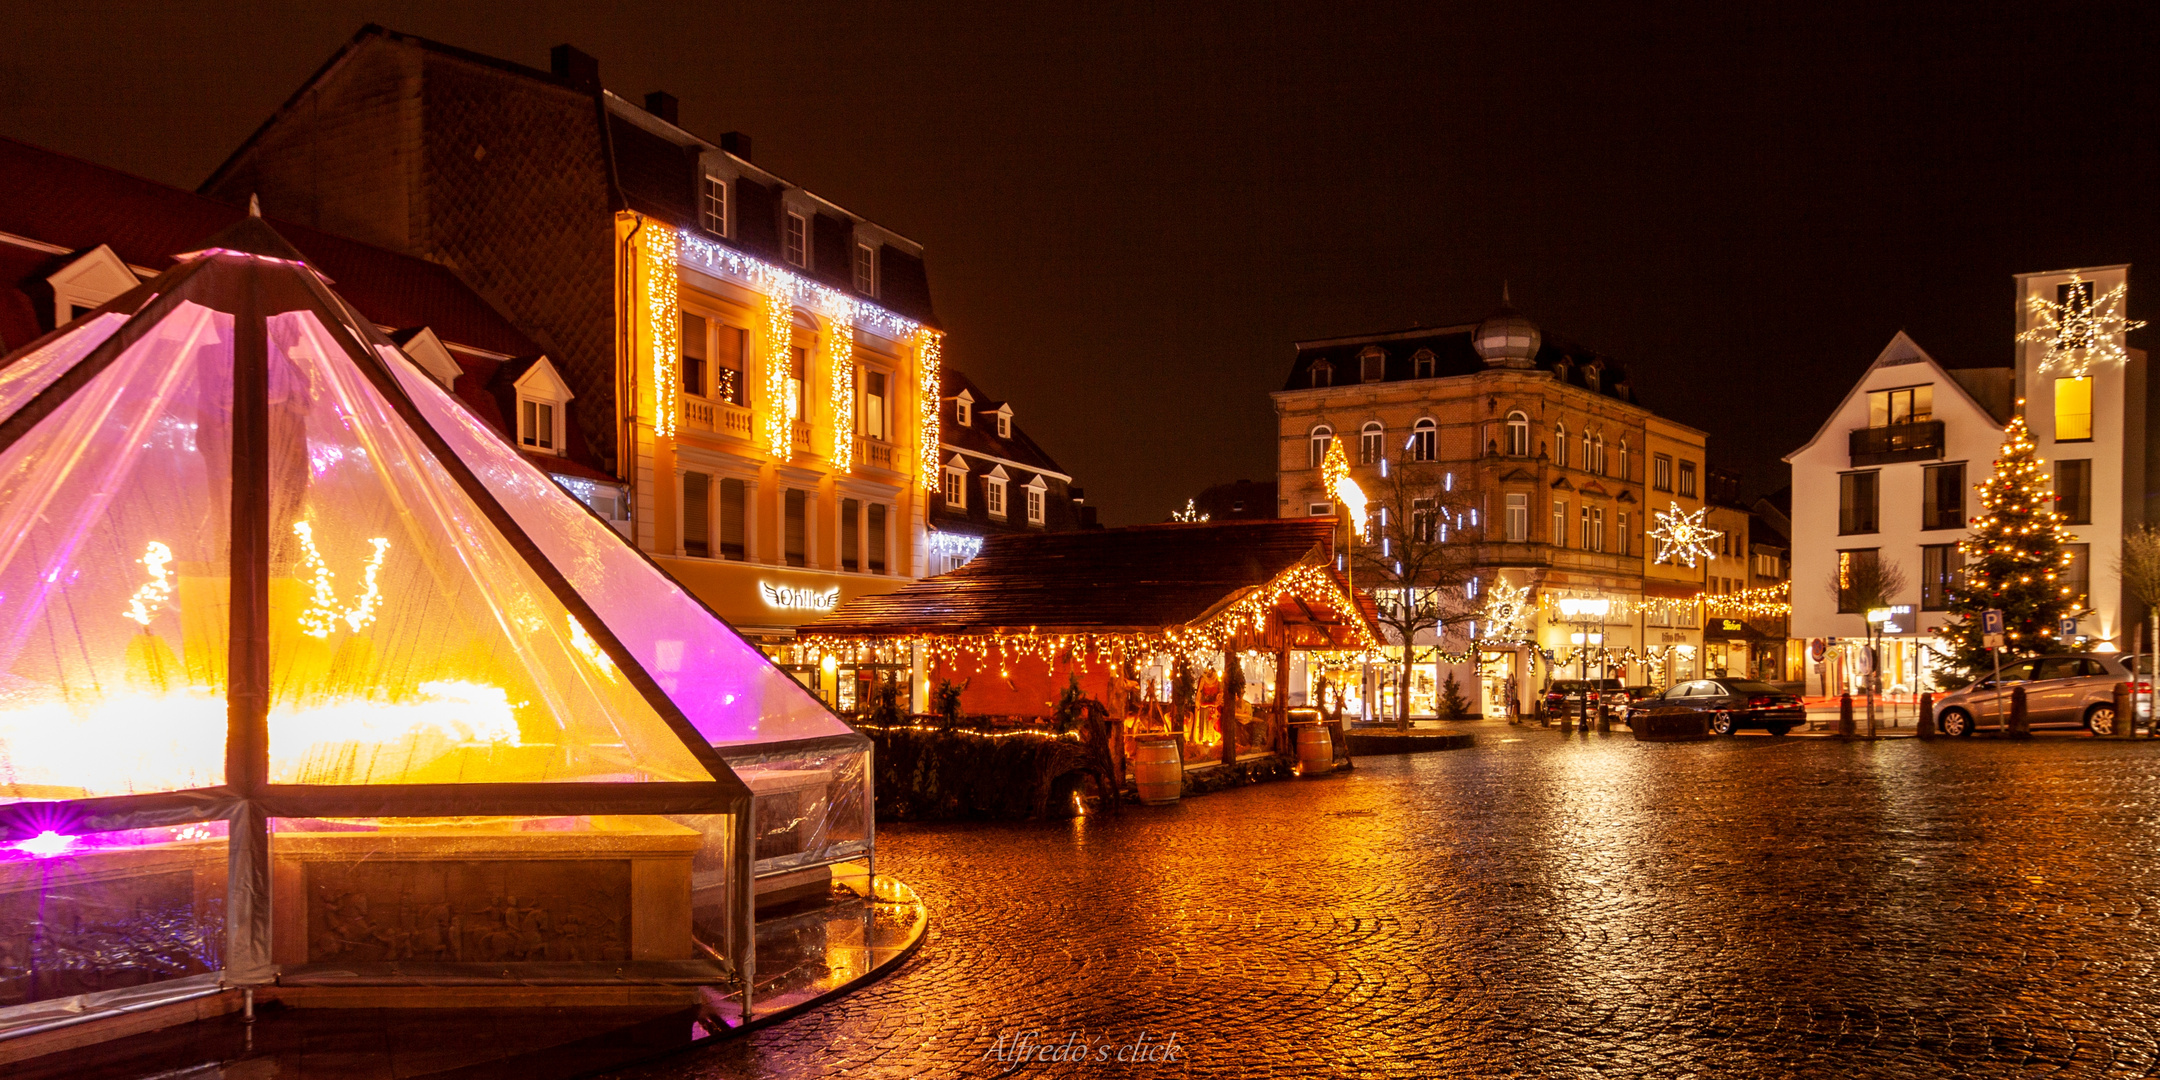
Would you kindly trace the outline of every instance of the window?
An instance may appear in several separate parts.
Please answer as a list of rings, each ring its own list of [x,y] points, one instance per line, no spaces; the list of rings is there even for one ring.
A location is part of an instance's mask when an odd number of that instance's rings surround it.
[[[549,403],[537,402],[530,399],[520,399],[520,441],[522,446],[554,454],[557,448],[555,406]]]
[[[856,410],[859,431],[865,437],[881,441],[889,439],[889,418],[888,373],[864,368],[861,374],[861,399]]]
[[[1567,534],[1567,503],[1563,500],[1555,500],[1552,504],[1552,524],[1549,543],[1557,547],[1564,547]]]
[[[1673,488],[1672,471],[1672,459],[1669,455],[1659,454],[1654,456],[1652,486],[1657,491],[1671,492]]]
[[[746,560],[746,484],[739,478],[723,478],[720,482],[720,556],[728,560],[741,561]]]
[[[1593,451],[1594,455],[1591,470],[1600,475],[1605,475],[1607,462],[1606,455],[1606,448],[1602,433],[1599,433],[1595,439]]]
[[[743,376],[748,330],[723,324],[712,324],[713,338],[710,353],[710,383],[707,394],[714,399],[740,407],[747,407],[747,381]]]
[[[1870,534],[1878,531],[1878,471],[1840,474],[1840,535]]]
[[[1960,529],[1966,526],[1965,501],[1964,462],[1923,468],[1923,517],[1921,526],[1923,530],[1948,529]]]
[[[1384,452],[1383,448],[1384,428],[1378,421],[1365,423],[1360,435],[1359,448],[1359,464],[1364,465],[1373,465],[1381,459]]]
[[[1628,441],[1624,436],[1618,444],[1618,477],[1623,481],[1631,481],[1633,477]]]
[[[786,214],[784,237],[784,256],[787,262],[798,267],[808,268],[808,221],[805,215],[791,211]]]
[[[1435,542],[1439,534],[1439,512],[1435,498],[1415,498],[1412,503],[1412,537],[1416,542],[1425,543]]]
[[[1962,555],[1957,544],[1922,545],[1921,600],[1921,610],[1926,611],[1943,611],[1949,608],[1952,590],[1958,586],[1962,573]]]
[[[1309,468],[1319,468],[1325,460],[1333,435],[1332,429],[1324,425],[1312,429],[1309,439]]]
[[[859,572],[860,568],[861,543],[859,517],[861,510],[860,501],[850,498],[841,499],[840,518],[840,562],[842,571]]]
[[[1592,551],[1604,552],[1606,545],[1604,511],[1602,507],[1591,508],[1591,525]]]
[[[1565,467],[1568,462],[1568,451],[1567,434],[1564,424],[1556,422],[1554,433],[1554,449],[1553,456],[1555,465]]]
[[[1005,501],[1007,480],[987,476],[984,481],[986,510],[993,517],[1002,518],[1006,516]]]
[[[1856,567],[1863,563],[1872,563],[1878,556],[1878,549],[1848,549],[1838,551],[1838,582],[1837,611],[1841,613],[1859,613],[1861,609],[1850,591],[1852,576]]]
[[[1579,467],[1588,470],[1596,470],[1593,455],[1593,440],[1590,431],[1586,428],[1583,432],[1581,438],[1581,456],[1579,460]]]
[[[808,348],[801,346],[791,347],[789,386],[790,399],[793,405],[796,424],[803,424],[809,421],[806,398],[806,390],[808,374]]]
[[[854,282],[857,291],[868,296],[877,295],[876,250],[871,244],[857,243],[854,250]]]
[[[1309,369],[1310,386],[1317,388],[1322,388],[1330,386],[1332,381],[1332,365],[1325,361],[1315,361]]]
[[[1316,502],[1308,504],[1308,516],[1330,516],[1333,512],[1333,504],[1328,502]]]
[[[1420,349],[1413,355],[1414,377],[1420,379],[1433,378],[1436,372],[1436,357],[1430,349]]]
[[[1437,457],[1437,433],[1435,421],[1428,419],[1420,419],[1415,425],[1409,447],[1413,460],[1424,462],[1436,461]]]
[[[997,436],[1002,439],[1011,439],[1011,414],[1009,408],[1002,408],[996,415],[996,428]]]
[[[728,192],[727,181],[722,177],[708,173],[703,176],[700,188],[700,224],[705,230],[723,237],[728,236]]]
[[[964,392],[955,401],[954,412],[956,424],[964,428],[972,426],[972,398]]]
[[[808,524],[807,519],[807,494],[798,489],[789,489],[784,492],[783,507],[784,557],[787,566],[802,567],[807,565]]]
[[[1360,382],[1383,382],[1385,375],[1385,352],[1376,347],[1365,349],[1360,355]]]
[[[1509,413],[1506,422],[1507,437],[1506,452],[1509,456],[1529,456],[1529,423],[1525,414],[1518,411]]]
[[[1578,548],[1585,551],[1594,550],[1593,518],[1591,508],[1584,506],[1579,508],[1579,520],[1580,532]]]
[[[1921,422],[1930,420],[1932,409],[1932,384],[1869,392],[1870,427],[1877,428]]]
[[[942,502],[948,509],[961,510],[966,509],[966,470],[948,465],[943,473],[940,491]]]
[[[689,396],[704,397],[706,392],[706,375],[708,368],[709,333],[707,320],[701,316],[687,312],[681,312],[681,352],[680,375],[681,392]]]
[[[1045,524],[1046,512],[1045,487],[1039,486],[1041,482],[1039,478],[1026,488],[1026,515],[1029,524],[1039,526]]]
[[[710,475],[698,472],[684,472],[682,476],[682,549],[684,556],[709,557],[711,553],[710,538]]]
[[[867,556],[868,572],[875,574],[887,573],[887,506],[881,503],[871,503],[867,510],[868,531]]]
[[[2055,464],[2054,486],[2057,499],[2056,509],[2065,524],[2082,525],[2092,524],[2092,463],[2090,459],[2058,459]]]
[[[2056,442],[2087,441],[2093,439],[2092,404],[2093,381],[2087,378],[2058,378],[2054,381],[2055,437]]]
[[[1683,497],[1693,497],[1697,495],[1696,468],[1695,462],[1683,460],[1678,463],[1678,494]]]
[[[1617,543],[1616,552],[1623,556],[1633,554],[1632,536],[1630,530],[1630,514],[1626,511],[1619,511],[1616,515],[1616,531],[1615,538]]]
[[[1506,539],[1510,542],[1525,542],[1528,538],[1528,495],[1521,493],[1510,493],[1505,496],[1506,519],[1505,523]]]
[[[2079,610],[2087,610],[2090,585],[2090,544],[2079,543],[2062,545],[2071,556],[2059,574],[2059,581],[2064,595]]]

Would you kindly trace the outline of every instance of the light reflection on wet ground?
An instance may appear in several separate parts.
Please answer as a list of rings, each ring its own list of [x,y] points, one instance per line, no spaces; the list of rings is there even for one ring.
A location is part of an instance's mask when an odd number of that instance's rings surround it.
[[[1759,738],[1665,745],[1488,726],[1474,751],[1363,760],[1349,776],[1256,787],[1085,822],[884,827],[879,866],[915,886],[931,905],[931,940],[895,977],[746,1039],[622,1074],[635,1077],[988,1076],[1003,1071],[991,1054],[1002,1034],[1116,1047],[1177,1032],[1183,1059],[1157,1066],[1031,1064],[1016,1075],[1309,1076],[2146,1076],[2156,1071],[2155,823],[2160,823],[2160,746],[2074,740],[1855,743]]]

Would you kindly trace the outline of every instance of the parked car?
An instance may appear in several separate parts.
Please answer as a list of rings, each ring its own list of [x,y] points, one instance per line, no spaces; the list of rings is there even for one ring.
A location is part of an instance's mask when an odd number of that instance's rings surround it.
[[[2000,729],[2007,724],[2014,689],[2024,689],[2030,729],[2084,729],[2099,735],[2113,734],[2115,722],[2114,686],[2129,681],[2142,690],[2144,684],[2137,670],[2150,668],[2145,657],[2120,654],[2060,654],[2020,660],[2002,667],[1999,680],[1992,670],[1970,685],[1939,697],[1934,708],[1940,728],[1945,735],[1968,736],[1979,729]],[[2146,702],[2138,701],[2138,712],[2146,711]]]
[[[1642,702],[1658,697],[1661,693],[1659,687],[1644,685],[1623,687],[1624,698],[1617,706],[1617,718],[1624,722],[1630,713],[1640,710]]]
[[[1714,734],[1727,735],[1742,727],[1760,727],[1779,737],[1805,722],[1805,708],[1798,697],[1763,682],[1728,677],[1685,681],[1676,684],[1657,697],[1640,702],[1636,708],[1644,712],[1680,711],[1707,714],[1709,730]]]
[[[1586,715],[1593,713],[1601,700],[1613,705],[1625,699],[1624,691],[1618,679],[1596,680],[1556,680],[1549,684],[1542,700],[1543,715],[1549,719],[1578,715],[1578,708]]]

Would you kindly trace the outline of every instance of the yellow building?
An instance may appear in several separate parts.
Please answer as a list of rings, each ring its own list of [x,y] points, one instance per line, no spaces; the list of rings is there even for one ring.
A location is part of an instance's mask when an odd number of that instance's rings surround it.
[[[1649,647],[1671,650],[1669,681],[1710,675],[1703,662],[1703,629],[1701,605],[1696,598],[1707,589],[1711,560],[1701,554],[1676,549],[1661,560],[1654,549],[1644,568],[1643,601],[1639,614],[1642,638]],[[1706,438],[1703,431],[1654,415],[1646,424],[1648,489],[1646,496],[1653,530],[1677,521],[1707,520],[1705,497]]]

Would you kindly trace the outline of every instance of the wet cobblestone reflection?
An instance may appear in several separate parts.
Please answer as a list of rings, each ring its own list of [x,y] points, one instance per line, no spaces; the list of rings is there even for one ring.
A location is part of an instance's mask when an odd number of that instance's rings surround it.
[[[932,906],[932,937],[902,971],[863,992],[737,1042],[650,1065],[624,1077],[975,1077],[1003,1071],[985,1056],[1004,1034],[1033,1030],[1036,1043],[1177,1036],[1183,1054],[1174,1064],[1029,1064],[1018,1076],[1365,1077],[1508,1076],[2148,1076],[2156,1072],[2155,822],[2160,822],[2160,755],[2153,746],[2082,740],[1854,744],[1764,737],[1666,746],[1481,725],[1479,749],[1411,758],[1366,758],[1350,776],[1253,788],[1086,822],[883,828],[879,865],[914,885]]]

